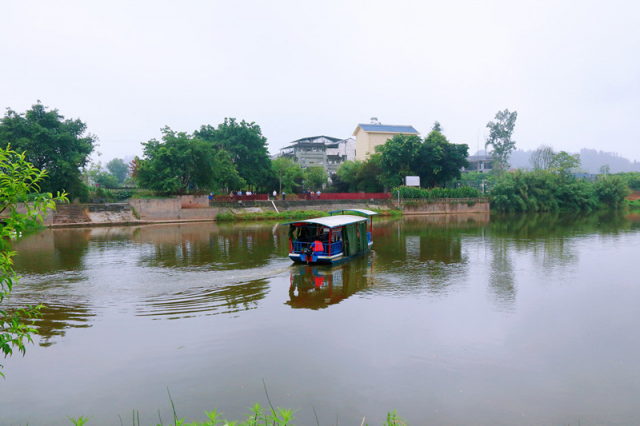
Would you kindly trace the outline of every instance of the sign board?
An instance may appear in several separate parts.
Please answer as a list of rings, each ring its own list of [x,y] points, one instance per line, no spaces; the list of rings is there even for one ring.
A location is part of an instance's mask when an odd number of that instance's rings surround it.
[[[405,185],[408,186],[415,186],[419,187],[420,185],[420,177],[418,176],[406,176],[405,179]]]

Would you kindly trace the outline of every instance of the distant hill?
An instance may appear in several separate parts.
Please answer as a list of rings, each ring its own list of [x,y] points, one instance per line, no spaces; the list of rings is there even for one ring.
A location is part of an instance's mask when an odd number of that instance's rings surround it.
[[[608,165],[611,173],[628,172],[640,172],[640,162],[636,161],[631,161],[618,155],[617,153],[600,151],[584,148],[580,150],[581,169],[588,173],[592,173],[596,174],[600,173],[601,166]],[[509,159],[510,168],[523,169],[531,169],[530,158],[533,150],[516,150],[511,155]]]

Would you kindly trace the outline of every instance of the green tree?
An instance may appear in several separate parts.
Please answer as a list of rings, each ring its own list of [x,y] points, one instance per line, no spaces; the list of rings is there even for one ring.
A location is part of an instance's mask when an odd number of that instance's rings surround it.
[[[281,192],[284,188],[285,192],[291,193],[298,192],[298,189],[302,186],[302,182],[304,178],[304,172],[297,163],[288,158],[280,157],[272,161],[272,168],[276,176],[277,176],[278,188],[273,188]]]
[[[211,144],[217,150],[221,149],[227,151],[240,176],[252,187],[259,190],[268,190],[269,183],[273,181],[274,176],[267,148],[267,139],[262,135],[260,126],[253,122],[249,123],[243,120],[239,123],[233,118],[225,118],[224,123],[219,124],[217,129],[210,125],[202,126],[194,135]]]
[[[353,161],[346,161],[339,166],[336,175],[337,173],[342,186],[337,190],[344,192],[358,192],[358,174],[362,166],[362,162],[358,160]]]
[[[55,202],[64,202],[68,201],[64,192],[58,194],[54,199],[50,193],[36,195],[30,198],[30,202],[25,205],[25,214],[18,209],[18,203],[26,199],[30,193],[38,193],[41,189],[39,185],[46,179],[47,171],[39,170],[27,161],[25,155],[11,150],[9,146],[0,149],[0,212],[3,213],[3,223],[0,229],[0,351],[6,356],[12,355],[14,348],[24,355],[26,343],[32,342],[32,334],[37,332],[33,327],[33,318],[38,315],[42,305],[14,309],[10,312],[3,309],[1,305],[4,300],[9,297],[14,286],[18,282],[18,278],[12,266],[12,258],[16,253],[11,250],[11,242],[17,239],[25,229],[35,222],[42,222],[48,210],[55,209]],[[0,376],[4,376],[0,371]]]
[[[110,173],[117,178],[117,183],[123,183],[125,180],[129,172],[129,168],[127,164],[122,159],[118,158],[114,158],[106,164],[106,166]]]
[[[139,160],[136,175],[136,179],[140,186],[150,189],[158,194],[173,195],[182,195],[186,193],[191,185],[203,189],[212,187],[216,185],[214,151],[210,143],[205,142],[198,138],[183,132],[176,133],[167,126],[162,131],[163,135],[162,142],[153,139],[143,144],[144,159]]]
[[[357,183],[357,190],[369,193],[381,192],[385,189],[379,178],[383,171],[381,164],[382,160],[381,154],[375,153],[362,163],[356,175]]]
[[[117,188],[119,183],[117,178],[112,174],[104,171],[100,162],[96,163],[91,163],[89,167],[85,172],[86,176],[94,183],[102,187],[107,188]]]
[[[515,148],[515,141],[511,139],[517,118],[517,111],[511,112],[507,109],[500,111],[495,116],[496,122],[490,121],[486,127],[490,129],[490,133],[485,143],[485,147],[491,146],[492,150],[491,154],[495,165],[499,172],[501,178],[503,174],[503,171],[507,169],[509,165],[508,160],[511,153]]]
[[[5,147],[9,144],[18,152],[25,152],[26,161],[32,164],[38,169],[47,171],[47,179],[41,182],[40,189],[45,192],[67,191],[71,197],[83,197],[88,192],[81,179],[81,169],[86,166],[89,156],[96,145],[97,139],[94,135],[86,134],[87,126],[79,119],[66,119],[55,109],[49,111],[38,101],[31,109],[22,114],[9,109],[0,123],[0,146]]]
[[[237,188],[242,188],[246,187],[247,183],[239,174],[231,160],[231,156],[227,151],[219,150],[215,155],[213,159],[213,166],[214,168],[213,183],[209,185],[213,189],[223,188],[228,191]]]
[[[421,187],[434,187],[439,185],[443,185],[450,180],[459,179],[461,175],[461,168],[470,166],[467,160],[468,154],[468,145],[464,144],[451,144],[442,133],[434,130],[425,139],[422,147],[420,151],[420,157],[415,171],[421,178]]]
[[[380,153],[382,158],[380,164],[383,171],[380,179],[384,186],[389,187],[396,187],[402,185],[405,177],[416,175],[416,170],[424,166],[420,162],[421,158],[422,139],[416,135],[411,135],[397,134],[392,139],[388,139],[383,145],[379,145],[375,147],[376,153]]]
[[[581,163],[580,160],[580,155],[578,154],[571,155],[564,151],[560,151],[559,153],[554,154],[549,165],[549,170],[554,171],[561,174],[570,174],[572,169],[579,168]]]
[[[432,131],[436,131],[442,133],[443,131],[443,129],[441,125],[438,121],[435,121],[432,128]]]
[[[322,186],[327,183],[328,175],[326,171],[323,167],[319,166],[314,166],[306,169],[304,173],[305,184],[305,188],[314,191],[316,191],[324,187]]]

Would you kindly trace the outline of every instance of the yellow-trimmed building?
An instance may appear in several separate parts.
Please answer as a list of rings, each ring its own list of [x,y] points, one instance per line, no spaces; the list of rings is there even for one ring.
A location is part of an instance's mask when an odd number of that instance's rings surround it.
[[[374,124],[359,124],[352,135],[356,137],[356,160],[364,161],[375,152],[375,146],[384,144],[388,139],[392,139],[396,134],[415,135],[419,135],[418,131],[410,125],[387,125],[376,123]]]

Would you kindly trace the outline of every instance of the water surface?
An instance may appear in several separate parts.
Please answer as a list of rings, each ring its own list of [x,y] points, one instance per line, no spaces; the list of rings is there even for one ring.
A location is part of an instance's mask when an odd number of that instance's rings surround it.
[[[93,416],[90,426],[126,423],[134,409],[139,410],[142,424],[171,421],[168,388],[181,418],[204,420],[204,410],[220,409],[230,418],[241,418],[255,401],[266,406],[263,378],[274,405],[299,409],[296,424],[315,425],[314,407],[322,425],[367,423],[380,425],[387,410],[396,409],[411,424],[535,425],[578,424],[634,424],[640,416],[640,338],[639,281],[635,265],[640,257],[640,217],[613,214],[492,217],[486,215],[422,217],[374,221],[374,250],[338,267],[294,266],[287,257],[286,230],[273,224],[217,225],[213,223],[43,231],[20,240],[15,265],[22,277],[10,304],[46,303],[35,345],[28,347],[27,356],[3,359],[5,379],[0,382],[0,425],[69,425],[66,416]]]

